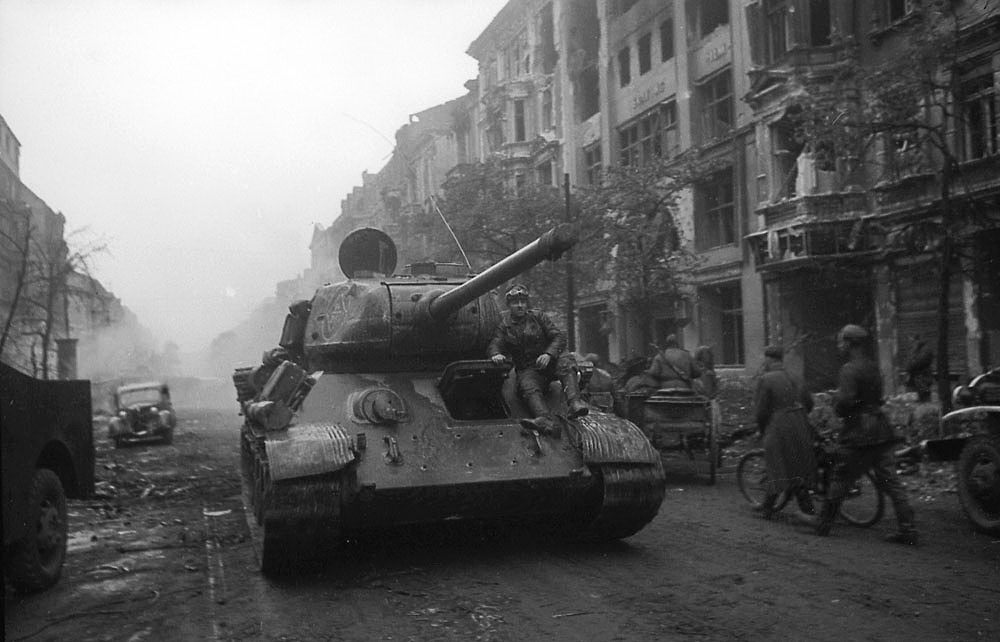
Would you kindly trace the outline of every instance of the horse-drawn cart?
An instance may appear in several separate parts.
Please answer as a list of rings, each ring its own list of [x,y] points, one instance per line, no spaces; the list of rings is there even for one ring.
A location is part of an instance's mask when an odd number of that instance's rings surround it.
[[[616,396],[615,411],[640,427],[654,446],[661,451],[681,451],[689,460],[704,462],[707,467],[710,484],[714,484],[719,460],[718,425],[711,400],[689,389],[668,388],[657,390],[651,394],[643,393],[623,393]]]

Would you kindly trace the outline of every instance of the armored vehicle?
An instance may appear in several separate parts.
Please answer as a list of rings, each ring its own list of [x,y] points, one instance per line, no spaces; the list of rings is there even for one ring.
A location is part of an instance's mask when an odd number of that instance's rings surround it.
[[[665,482],[660,456],[640,430],[628,420],[595,410],[580,418],[567,420],[565,398],[557,383],[548,390],[547,401],[564,427],[561,438],[542,435],[520,420],[530,417],[507,367],[485,359],[487,346],[501,317],[493,289],[541,261],[556,259],[576,242],[576,231],[563,224],[476,276],[456,264],[415,263],[394,276],[398,250],[387,235],[370,227],[355,231],[342,242],[338,257],[347,281],[321,286],[312,299],[291,305],[278,346],[255,368],[238,368],[233,377],[245,421],[241,431],[244,492],[263,572],[279,574],[329,554],[338,543],[376,529],[457,520],[552,529],[546,532],[604,538],[622,538],[636,533],[655,517],[664,498]]]

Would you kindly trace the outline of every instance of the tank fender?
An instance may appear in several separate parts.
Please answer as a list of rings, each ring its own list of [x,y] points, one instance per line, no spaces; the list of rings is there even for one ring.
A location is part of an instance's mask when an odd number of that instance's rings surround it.
[[[268,434],[265,444],[271,479],[277,481],[334,472],[346,466],[355,460],[357,449],[350,435],[340,425],[329,423],[310,423],[290,426],[288,430],[278,433]]]
[[[614,464],[623,463],[646,464],[658,464],[661,460],[660,455],[640,428],[630,421],[613,414],[591,410],[589,414],[576,420],[579,430],[579,447],[585,462],[589,464]]]

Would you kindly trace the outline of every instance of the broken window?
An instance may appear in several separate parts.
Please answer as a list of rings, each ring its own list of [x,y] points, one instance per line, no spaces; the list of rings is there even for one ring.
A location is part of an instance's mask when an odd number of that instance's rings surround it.
[[[913,129],[907,129],[892,132],[886,136],[885,145],[886,152],[885,157],[887,174],[890,179],[896,180],[915,173],[919,171],[922,163],[922,152],[917,131]]]
[[[965,161],[980,158],[999,153],[1000,149],[1000,130],[998,124],[997,97],[989,58],[984,62],[963,75],[960,81],[963,155]]]
[[[576,95],[578,114],[579,120],[583,121],[598,113],[600,106],[599,78],[598,71],[596,66],[588,66],[581,71],[577,77],[576,84]]]
[[[810,0],[810,44],[814,46],[830,45],[831,29],[831,23],[830,0]]]
[[[676,152],[678,144],[677,131],[676,104],[674,100],[670,100],[642,114],[619,129],[619,163],[625,166],[636,166],[648,164],[659,158],[672,157]]]
[[[670,18],[663,21],[659,26],[660,41],[661,61],[666,61],[675,56],[674,47],[673,20],[674,19]]]
[[[596,186],[600,184],[600,178],[602,167],[602,155],[600,143],[599,141],[584,148],[584,159],[586,180],[588,185]]]
[[[619,51],[618,56],[619,82],[621,87],[627,86],[631,82],[630,65],[630,50],[628,46],[626,46]]]
[[[549,74],[554,72],[558,56],[555,45],[553,14],[552,3],[545,5],[540,15],[540,23],[539,27],[542,73]]]
[[[700,34],[703,38],[708,35],[718,27],[729,23],[728,0],[700,0],[698,4],[700,12]]]
[[[704,82],[698,89],[702,112],[702,131],[703,141],[711,140],[728,132],[734,123],[734,110],[732,90],[731,71],[727,69]]]
[[[736,240],[735,199],[734,173],[732,166],[715,173],[708,179],[696,185],[695,212],[695,239],[697,248],[702,250],[734,244]]]
[[[552,165],[551,161],[547,161],[536,166],[537,184],[542,185],[553,185],[552,169]]]
[[[769,3],[767,14],[768,42],[768,61],[772,63],[776,61],[787,52],[790,46],[788,38],[790,31],[788,23],[789,15],[789,8],[786,2]]]
[[[798,165],[800,156],[803,150],[803,143],[797,140],[794,129],[786,121],[772,127],[772,146],[774,158],[774,174],[776,178],[774,200],[795,198],[798,194],[797,184],[799,179]]]
[[[698,288],[700,342],[704,344],[716,346],[718,351],[716,355],[717,365],[736,366],[745,364],[745,356],[741,284],[737,281]]]
[[[638,41],[638,51],[639,73],[642,75],[650,71],[651,67],[651,34],[647,33],[640,37]]]
[[[525,105],[523,99],[515,99],[513,102],[514,127],[513,140],[516,142],[521,142],[526,140]]]

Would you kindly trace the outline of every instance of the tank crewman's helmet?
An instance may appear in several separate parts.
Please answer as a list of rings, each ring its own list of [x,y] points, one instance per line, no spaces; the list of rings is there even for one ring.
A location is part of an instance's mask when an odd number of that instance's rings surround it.
[[[839,332],[837,337],[839,342],[842,341],[855,345],[859,345],[868,339],[869,333],[861,326],[853,324],[847,324]]]
[[[506,292],[505,298],[508,304],[514,300],[521,299],[527,301],[529,296],[529,291],[524,285],[516,284]]]

